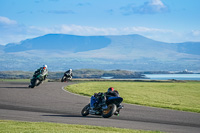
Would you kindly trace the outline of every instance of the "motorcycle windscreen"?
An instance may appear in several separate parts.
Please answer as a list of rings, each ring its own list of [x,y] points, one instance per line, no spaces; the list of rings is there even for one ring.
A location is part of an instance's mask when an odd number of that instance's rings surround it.
[[[117,105],[121,103],[123,100],[123,98],[119,97],[109,97],[106,103],[108,104],[112,104],[113,103]]]

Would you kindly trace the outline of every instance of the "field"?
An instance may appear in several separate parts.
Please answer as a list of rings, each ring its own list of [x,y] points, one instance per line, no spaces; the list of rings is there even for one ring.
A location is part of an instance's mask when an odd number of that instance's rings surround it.
[[[119,132],[128,133],[162,133],[158,131],[145,131],[139,130],[125,129],[109,127],[92,126],[82,125],[63,124],[54,123],[42,122],[26,122],[14,121],[0,120],[0,133],[27,133],[31,132],[31,133],[35,132],[36,133],[63,133],[67,132],[74,133],[78,133],[82,132],[87,133],[121,133]]]
[[[67,90],[71,92],[87,96],[91,96],[95,93],[108,91],[107,90],[107,88],[112,87],[119,91],[120,95],[120,96],[124,98],[124,103],[135,104],[154,107],[165,108],[184,111],[196,112],[200,113],[200,82],[191,81],[185,82],[145,82],[115,81],[95,81],[91,82],[85,82],[77,84],[74,84],[66,87]]]
[[[135,104],[155,107],[172,109],[186,111],[195,112],[200,113],[200,82],[194,81],[183,82],[169,81],[153,81],[155,82],[149,81],[118,81],[93,81],[75,80],[75,83],[78,82],[80,83],[75,84],[65,87],[68,91],[79,94],[91,97],[95,93],[101,92],[105,92],[108,87],[113,87],[120,92],[120,96],[124,98],[124,103]],[[108,127],[91,126],[83,125],[60,124],[56,123],[40,122],[28,122],[14,121],[0,120],[0,133],[7,132],[11,133],[22,132],[40,132],[38,133],[51,132],[74,132],[72,133],[81,132],[95,132],[99,133],[103,132],[110,133],[115,132],[132,133],[130,132],[137,133],[161,133],[158,131],[144,131],[140,130],[124,129]],[[29,82],[29,80],[6,80],[4,79],[0,81],[8,81]]]

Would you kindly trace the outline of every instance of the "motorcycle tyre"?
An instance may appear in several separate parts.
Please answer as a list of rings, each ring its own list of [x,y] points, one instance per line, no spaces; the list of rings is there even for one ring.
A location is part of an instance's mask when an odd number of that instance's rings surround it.
[[[40,82],[41,84],[40,80],[36,79],[35,82],[35,86],[39,86]]]
[[[87,105],[82,109],[81,114],[82,116],[86,116],[90,114],[89,113],[90,104]]]
[[[34,88],[36,86],[34,85],[30,85],[29,88]]]
[[[30,88],[34,88],[36,85],[36,79],[31,79],[31,85],[29,85]]]
[[[107,111],[109,109],[110,109],[108,113],[104,114],[104,111],[106,111],[105,109],[102,114],[102,117],[107,118],[111,117],[115,112],[116,112],[117,108],[115,104],[109,104],[108,107]],[[111,106],[111,110],[110,108]]]
[[[66,76],[63,76],[61,80],[61,82],[66,82]]]

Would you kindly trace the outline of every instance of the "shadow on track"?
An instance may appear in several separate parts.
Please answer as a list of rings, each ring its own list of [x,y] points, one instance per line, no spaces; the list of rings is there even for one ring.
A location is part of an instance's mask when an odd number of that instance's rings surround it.
[[[31,89],[33,88],[25,87],[0,87],[1,88],[14,89]]]
[[[96,116],[88,116],[74,115],[43,115],[41,116],[46,116],[59,117],[73,117],[86,118],[103,118],[99,116],[100,117]]]

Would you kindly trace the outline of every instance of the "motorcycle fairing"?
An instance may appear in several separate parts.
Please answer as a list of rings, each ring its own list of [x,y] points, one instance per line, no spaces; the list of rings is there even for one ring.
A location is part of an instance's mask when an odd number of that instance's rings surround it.
[[[119,105],[123,100],[123,98],[119,97],[109,97],[106,102],[107,106],[109,104],[115,103],[113,104]]]

